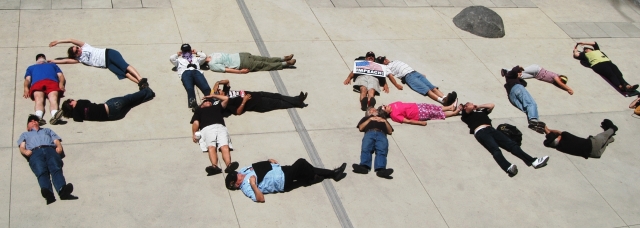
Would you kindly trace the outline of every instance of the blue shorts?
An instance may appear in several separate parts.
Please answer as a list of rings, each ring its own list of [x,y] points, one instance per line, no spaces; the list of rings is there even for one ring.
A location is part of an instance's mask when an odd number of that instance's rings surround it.
[[[436,88],[438,88],[432,84],[427,80],[425,76],[420,73],[416,71],[413,71],[405,76],[404,78],[407,85],[413,90],[421,94],[426,96],[428,91],[430,91]]]
[[[121,80],[126,78],[126,75],[127,69],[129,65],[123,58],[121,54],[117,51],[112,49],[106,49],[105,58],[106,67],[112,72]]]

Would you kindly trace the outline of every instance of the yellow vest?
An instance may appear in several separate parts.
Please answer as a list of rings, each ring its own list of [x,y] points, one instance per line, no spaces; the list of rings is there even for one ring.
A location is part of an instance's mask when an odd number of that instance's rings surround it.
[[[590,64],[590,66],[593,66],[599,63],[609,61],[608,57],[599,50],[592,50],[594,51],[586,52],[585,54],[586,58],[587,58]]]

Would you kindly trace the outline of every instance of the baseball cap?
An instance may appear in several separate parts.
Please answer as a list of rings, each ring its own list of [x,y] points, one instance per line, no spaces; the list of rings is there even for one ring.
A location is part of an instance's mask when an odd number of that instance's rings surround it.
[[[385,59],[386,59],[386,56],[379,56],[377,57],[375,62],[381,64],[383,64]]]
[[[185,44],[182,45],[181,48],[182,53],[191,53],[191,49],[192,50],[190,45],[185,43]]]
[[[375,58],[375,56],[374,52],[370,51],[366,53],[365,57],[371,57]]]
[[[40,118],[37,116],[32,114],[30,115],[29,115],[27,123],[31,122],[33,120],[40,121]]]
[[[234,190],[236,189],[235,184],[237,180],[237,174],[239,174],[235,171],[230,171],[227,175],[225,179],[225,186],[230,190]]]
[[[41,54],[37,54],[36,57],[36,61],[40,58],[42,57],[43,58],[46,60],[46,56],[44,54],[40,53]]]

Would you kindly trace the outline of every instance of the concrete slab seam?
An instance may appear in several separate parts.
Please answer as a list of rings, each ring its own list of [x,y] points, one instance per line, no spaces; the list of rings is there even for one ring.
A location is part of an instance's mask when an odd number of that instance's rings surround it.
[[[422,187],[432,203],[440,215],[447,227],[450,227],[447,222],[444,216],[438,207],[429,193],[426,187],[420,178],[417,173],[413,168],[413,167],[410,162],[404,154],[403,150],[401,148],[393,135],[391,135],[391,138],[396,146],[400,152],[400,153],[405,160],[409,166],[409,167]]]
[[[289,109],[287,110],[292,121],[314,166],[319,167],[324,167],[315,147],[305,127],[295,109]],[[336,191],[331,182],[327,181],[323,181],[323,187],[329,199],[337,217],[342,226],[349,228],[353,226],[341,201]],[[240,9],[259,50],[260,54],[263,56],[270,56],[257,28],[247,7],[244,0],[236,0]],[[270,74],[278,92],[284,95],[289,95],[278,72],[276,71],[269,71]]]
[[[13,167],[13,161],[15,149],[14,147],[11,147],[11,157],[9,185],[9,187],[8,220],[7,218],[8,227],[11,227],[11,207],[12,191]],[[16,81],[18,65],[18,61],[19,39],[16,39],[16,53],[15,74],[13,78],[14,80],[14,92],[17,88]],[[17,94],[15,91],[13,101],[14,101],[13,114],[13,119],[15,120],[16,117],[16,102]],[[19,38],[20,30],[21,14],[21,10],[18,10],[18,31],[17,33]],[[13,120],[12,127],[12,132],[15,132],[15,122]],[[15,138],[14,133],[11,136],[11,140],[12,144]]]
[[[598,190],[593,184],[584,174],[576,164],[571,159],[570,160],[568,155],[564,154],[563,156],[565,156],[570,163],[574,166],[583,177],[592,187],[611,209],[620,219],[627,227],[629,226],[627,223],[619,214],[615,209]]]

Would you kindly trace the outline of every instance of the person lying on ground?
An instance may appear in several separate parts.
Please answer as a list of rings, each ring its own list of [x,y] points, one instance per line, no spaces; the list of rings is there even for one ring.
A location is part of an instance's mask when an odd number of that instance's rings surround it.
[[[608,80],[621,91],[626,92],[632,92],[639,88],[639,84],[631,85],[625,81],[621,72],[618,68],[600,49],[598,44],[594,41],[595,42],[578,42],[575,46],[573,52],[573,57],[579,60],[588,62],[588,64],[593,71],[604,77]],[[582,52],[578,50],[578,46],[584,46]]]
[[[568,154],[585,158],[600,158],[608,145],[614,141],[613,136],[618,129],[618,128],[610,119],[604,119],[601,123],[601,127],[604,131],[594,136],[590,136],[586,138],[582,138],[565,131],[553,130],[545,126],[545,130],[546,138],[543,143],[547,147],[554,148],[559,151]]]
[[[568,86],[566,84],[568,80],[568,77],[564,75],[560,75],[554,72],[545,69],[535,64],[533,64],[523,68],[521,78],[524,79],[535,78],[541,81],[547,82],[553,84],[562,89],[566,91],[571,95],[575,92]],[[504,77],[509,74],[509,70],[504,67],[501,71],[501,75]]]

